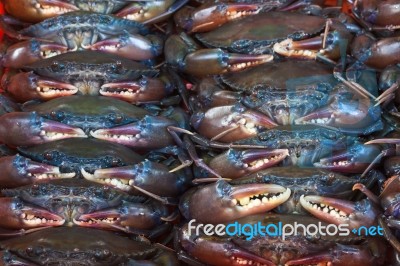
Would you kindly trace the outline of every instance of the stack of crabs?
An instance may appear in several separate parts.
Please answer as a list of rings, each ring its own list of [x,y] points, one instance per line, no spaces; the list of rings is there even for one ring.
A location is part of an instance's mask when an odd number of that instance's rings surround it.
[[[351,15],[342,13],[340,7],[326,7],[322,1],[198,1],[176,0],[150,1],[116,0],[2,0],[6,14],[0,18],[0,26],[4,32],[1,50],[0,140],[1,144],[0,257],[3,265],[305,265],[332,266],[399,265],[400,171],[399,147],[400,117],[399,113],[400,53],[400,0],[358,0],[353,2]],[[210,235],[201,230],[189,231],[189,221],[192,227],[201,224],[261,224],[346,225],[350,233],[346,235],[301,232],[285,237],[256,235],[249,240],[246,235],[226,236]],[[383,235],[357,234],[360,227],[381,229]]]

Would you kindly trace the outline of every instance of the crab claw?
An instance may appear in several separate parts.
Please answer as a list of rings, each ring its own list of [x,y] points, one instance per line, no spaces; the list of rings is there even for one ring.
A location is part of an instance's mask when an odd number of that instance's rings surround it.
[[[43,59],[58,55],[67,52],[68,48],[66,46],[52,42],[39,41],[32,39],[34,40],[22,41],[10,46],[7,50],[5,54],[2,59],[2,63],[4,67],[8,67],[17,69],[25,67],[27,65]]]
[[[200,134],[206,137],[214,140],[218,140],[222,142],[231,142],[256,136],[259,132],[259,129],[264,128],[269,129],[278,125],[267,116],[257,111],[247,109],[241,105],[230,105],[228,106],[220,106],[211,108],[204,113],[199,114],[192,116],[191,123]]]
[[[268,260],[251,253],[236,245],[228,239],[220,238],[213,236],[197,235],[192,231],[191,233],[188,228],[188,224],[186,224],[177,232],[177,239],[185,252],[194,258],[210,265],[231,265],[235,266],[246,265],[275,266],[275,264]]]
[[[181,197],[180,206],[181,213],[188,219],[195,219],[200,222],[213,224],[226,222],[246,216],[254,214],[266,212],[276,207],[286,201],[291,196],[291,190],[278,185],[268,184],[249,184],[233,186],[222,180],[218,180],[217,182],[188,191]]]
[[[314,163],[314,167],[320,168],[327,169],[331,171],[345,173],[363,173],[378,156],[381,152],[380,148],[375,145],[366,145],[358,143],[341,153],[324,158],[320,159],[320,161]]]
[[[278,43],[274,44],[273,48],[274,52],[286,57],[289,57],[301,59],[315,59],[321,55],[327,58],[334,60],[339,59],[342,54],[346,52],[346,48],[343,52],[343,44],[351,42],[353,36],[346,28],[343,24],[332,21],[328,21],[327,27],[326,31],[324,35],[298,41],[294,41],[291,39],[286,39]],[[329,27],[332,27],[332,31],[329,32]]]
[[[33,1],[17,1],[9,0],[4,2],[4,7],[7,13],[11,14],[14,17],[23,21],[28,22],[35,23],[40,22],[48,18],[60,15],[68,12],[77,11],[78,9],[75,5],[67,3],[67,1],[61,0],[35,0],[36,4],[32,4]]]
[[[163,44],[160,38],[153,36],[149,35],[145,37],[141,35],[137,34],[130,34],[127,32],[117,37],[103,40],[93,44],[86,47],[85,48],[92,50],[96,50],[110,53],[125,57],[126,58],[138,61],[146,60],[155,58],[162,53]]]
[[[10,229],[25,229],[41,227],[54,226],[60,226],[64,224],[65,220],[61,217],[44,209],[31,205],[26,204],[21,200],[17,198],[0,198],[0,208],[2,216],[2,219],[0,219],[0,227]]]
[[[74,219],[74,223],[81,226],[104,229],[112,229],[111,225],[115,225],[115,229],[122,228],[132,228],[142,230],[149,230],[153,229],[157,226],[161,225],[164,221],[162,220],[163,216],[168,216],[168,211],[166,207],[160,203],[156,205],[155,201],[149,205],[149,202],[145,203],[141,203],[123,202],[123,207],[107,209],[81,215]]]
[[[116,167],[104,169],[96,169],[93,174],[91,174],[82,169],[82,175],[87,179],[95,182],[112,186],[127,192],[132,192],[136,190],[133,186],[138,187],[162,197],[177,197],[186,190],[187,185],[184,177],[179,176],[175,173],[170,173],[168,168],[161,164],[146,160],[133,166]]]
[[[187,73],[197,76],[215,75],[230,72],[240,71],[247,68],[269,62],[273,61],[273,56],[268,54],[260,55],[248,55],[242,54],[228,53],[220,49],[201,49],[186,56],[183,69],[182,70]]]
[[[130,82],[120,82],[108,83],[101,86],[101,90],[99,92],[101,95],[120,99],[134,104],[150,102],[155,101],[160,101],[172,92],[173,87],[165,83],[160,79],[155,78],[151,78],[143,76],[142,78],[136,81]]]
[[[346,245],[338,244],[334,247],[325,252],[320,253],[303,257],[298,259],[294,259],[286,262],[284,266],[305,265],[337,265],[339,266],[344,265],[348,266],[369,265],[384,265],[379,262],[381,258],[375,257],[375,253],[370,250],[369,244],[364,243],[360,245]]]
[[[54,121],[42,118],[35,112],[14,112],[2,115],[0,118],[0,141],[10,146],[30,146],[67,138],[86,138],[86,135],[82,129],[73,127]]]
[[[261,7],[255,4],[239,3],[221,3],[213,4],[207,3],[193,10],[193,9],[189,7],[185,7],[181,9],[174,15],[174,19],[177,25],[184,30],[189,33],[198,32],[205,32],[210,31],[230,21],[244,17],[256,14],[261,11]]]
[[[100,129],[90,132],[91,136],[96,138],[119,143],[121,144],[139,149],[153,149],[162,148],[175,143],[171,135],[167,130],[167,126],[175,126],[176,123],[164,117],[155,117],[146,115],[141,121],[121,126],[108,129]]]
[[[164,1],[130,1],[134,2],[125,6],[113,15],[126,19],[137,21],[149,25],[159,22],[163,21],[173,14],[177,10],[187,3],[187,0],[179,0],[175,1],[171,0]]]
[[[273,60],[273,56],[268,54],[258,55],[251,55],[228,53],[220,49],[202,49],[196,44],[185,34],[181,33],[180,35],[171,35],[166,41],[164,47],[165,58],[167,63],[189,74],[197,76],[202,76],[222,74],[222,73],[236,71],[240,71],[247,68],[269,62]]]
[[[38,76],[32,72],[28,72],[24,73],[20,73],[16,74],[9,78],[4,76],[2,80],[2,85],[6,92],[14,98],[19,102],[25,102],[31,100],[41,100],[45,101],[60,97],[68,96],[76,94],[78,92],[78,88],[70,84],[61,82],[54,80]]]
[[[328,223],[333,223],[337,225],[343,224],[347,224],[350,230],[357,229],[362,226],[371,226],[376,224],[376,219],[379,212],[371,203],[369,200],[365,200],[356,202],[340,199],[331,198],[319,196],[306,196],[302,195],[300,198],[300,203],[302,207],[316,217]]]
[[[209,166],[223,177],[226,178],[234,179],[250,174],[254,173],[259,171],[273,166],[277,164],[283,160],[288,156],[289,152],[287,149],[275,149],[271,150],[265,149],[255,149],[241,150],[229,149],[228,151],[214,158],[210,161]]]
[[[400,139],[396,138],[383,138],[381,139],[374,139],[369,141],[365,143],[366,145],[375,144],[400,144]]]
[[[3,174],[1,178],[1,188],[12,188],[26,185],[34,183],[39,181],[58,178],[71,178],[75,176],[75,173],[60,173],[59,167],[54,166],[36,162],[24,157],[17,154],[18,155],[12,156],[6,156],[0,158],[0,168],[3,169]]]
[[[380,120],[380,110],[374,107],[369,98],[345,99],[340,99],[339,95],[337,98],[333,100],[325,107],[319,109],[305,116],[299,118],[295,120],[295,124],[319,124],[326,125],[341,129],[343,131],[351,131],[368,129],[370,127]]]

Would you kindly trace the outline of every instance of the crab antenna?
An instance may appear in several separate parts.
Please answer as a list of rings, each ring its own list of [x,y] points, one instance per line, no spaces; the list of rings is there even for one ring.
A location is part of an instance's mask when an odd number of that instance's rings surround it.
[[[211,137],[211,141],[215,141],[219,139],[233,131],[240,127],[241,126],[237,125],[224,131],[218,134],[212,138]]]
[[[174,205],[166,199],[157,195],[153,193],[143,189],[137,186],[132,186],[136,189],[144,194],[161,202],[166,205]]]
[[[325,49],[326,47],[326,43],[327,35],[329,31],[331,24],[332,26],[332,22],[329,18],[326,22],[325,30],[324,32],[322,46],[323,44],[322,48]]]
[[[197,178],[192,180],[192,183],[197,184],[203,183],[214,182],[221,180],[227,181],[231,181],[233,179],[227,178]]]
[[[190,166],[191,164],[192,166],[193,161],[189,160],[185,160],[187,161],[181,162],[183,163],[169,171],[169,173],[172,173],[178,171],[182,169]]]
[[[359,190],[364,194],[368,197],[367,198],[374,202],[375,204],[380,205],[380,201],[378,197],[368,189],[365,185],[360,183],[356,183],[353,187],[352,190]]]

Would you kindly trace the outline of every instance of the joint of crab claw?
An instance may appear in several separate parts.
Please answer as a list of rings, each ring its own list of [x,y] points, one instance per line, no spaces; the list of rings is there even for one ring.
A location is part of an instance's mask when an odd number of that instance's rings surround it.
[[[233,186],[222,180],[218,180],[216,183],[205,185],[187,192],[189,196],[183,196],[180,203],[181,212],[188,216],[187,219],[195,219],[200,222],[209,223],[218,223],[225,222],[249,215],[265,212],[274,208],[286,201],[290,196],[291,190],[278,185],[268,184],[250,184]],[[206,208],[206,206],[213,206],[213,208]],[[187,199],[189,202],[185,203]]]
[[[333,223],[338,225],[343,224],[348,224],[349,229],[357,229],[361,226],[371,226],[376,223],[376,219],[379,212],[377,208],[371,204],[370,200],[365,200],[353,203],[355,202],[346,200],[317,196],[306,196],[302,195],[300,198],[300,203],[302,207],[316,217],[328,223]]]
[[[62,123],[42,118],[35,112],[14,112],[12,113],[7,113],[0,117],[1,124],[0,129],[0,139],[2,142],[12,146],[28,146],[45,143],[51,141],[69,138],[85,138],[87,137],[82,129],[69,126]]]
[[[264,55],[251,55],[239,54],[227,53],[220,49],[201,49],[186,55],[184,62],[184,71],[190,74],[197,76],[203,76],[221,74],[227,72],[241,71],[241,70],[272,61],[274,56],[268,54]]]
[[[226,152],[212,159],[209,164],[211,168],[222,176],[226,178],[235,179],[276,165],[282,161],[288,156],[289,152],[287,149],[255,149],[239,150],[231,149]]]

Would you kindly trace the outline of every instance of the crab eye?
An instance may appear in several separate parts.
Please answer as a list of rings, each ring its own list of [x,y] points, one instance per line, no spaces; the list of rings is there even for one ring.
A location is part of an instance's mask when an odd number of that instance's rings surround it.
[[[141,78],[139,83],[141,87],[146,87],[148,84],[148,80],[146,78],[142,78],[142,80]]]
[[[97,250],[99,249],[95,250],[94,254],[96,258],[103,260],[109,257],[110,257],[111,253],[110,251],[106,249],[102,250]]]
[[[46,154],[45,152],[43,156],[44,158],[44,159],[49,161],[53,159],[53,155],[52,152],[46,152]]]
[[[112,158],[110,164],[111,162],[111,166],[115,166],[113,167],[118,166],[119,166],[121,162],[120,159],[116,158]]]
[[[336,140],[338,137],[336,133],[334,132],[324,132],[321,134],[324,138],[332,140]]]
[[[123,120],[123,116],[121,115],[116,115],[114,119],[114,122],[117,123],[121,123]]]
[[[57,62],[53,62],[52,67],[51,65],[51,69],[53,72],[57,72],[64,71],[65,67],[64,64],[59,63]]]
[[[123,115],[112,113],[110,114],[109,115],[109,120],[114,123],[118,124],[122,122],[123,122],[124,118]]]
[[[14,200],[13,209],[18,210],[19,210],[23,208],[23,203],[19,200]]]
[[[53,111],[50,113],[50,117],[55,120],[61,120],[63,119],[65,115],[64,112],[60,111]]]

